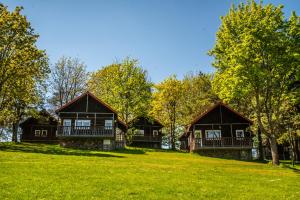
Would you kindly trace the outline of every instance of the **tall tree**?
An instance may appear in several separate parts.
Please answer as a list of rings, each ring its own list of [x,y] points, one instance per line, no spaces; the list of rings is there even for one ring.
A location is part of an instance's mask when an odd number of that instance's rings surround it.
[[[38,36],[30,25],[25,16],[21,15],[22,7],[16,7],[14,11],[10,12],[4,4],[0,4],[0,123],[6,125],[11,125],[14,127],[13,136],[13,141],[17,141],[17,130],[18,124],[25,112],[30,108],[40,101],[38,93],[40,84],[45,80],[49,72],[48,61],[45,51],[40,50],[36,47],[36,43]]]
[[[297,58],[299,54],[293,51],[296,49],[291,45],[290,35],[288,31],[289,23],[284,19],[284,15],[282,10],[283,6],[276,7],[270,4],[264,6],[261,2],[250,1],[245,4],[241,3],[237,8],[233,6],[227,15],[221,18],[222,23],[217,33],[216,44],[209,54],[215,57],[213,65],[217,68],[217,73],[213,84],[219,96],[227,101],[240,98],[251,97],[249,105],[253,108],[259,128],[264,135],[266,135],[270,143],[272,155],[273,164],[279,165],[279,159],[276,140],[281,136],[282,132],[279,131],[281,111],[282,112],[281,106],[288,92],[288,84],[290,77],[298,67]]]
[[[165,124],[170,134],[171,143],[171,147],[174,151],[176,148],[176,138],[177,136],[176,131],[178,127],[178,122],[181,116],[180,108],[180,104],[183,98],[183,83],[174,76],[171,76],[155,86],[155,90],[153,95],[152,106],[152,112],[151,110],[152,115],[156,116],[159,120]]]
[[[151,95],[151,91],[152,83],[148,80],[147,71],[141,68],[138,63],[138,60],[127,58],[120,62],[121,63],[116,63],[106,66],[99,70],[91,74],[91,76],[88,82],[88,89],[92,92],[97,96],[102,99],[109,104],[120,113],[120,117],[127,123],[134,118],[138,116],[144,115],[148,112]]]
[[[51,97],[50,102],[55,108],[60,107],[76,97],[86,90],[88,75],[86,69],[86,65],[77,58],[65,57],[61,57],[53,67],[52,70],[51,78],[50,82],[51,88],[53,92]]]
[[[217,96],[212,89],[212,80],[213,76],[211,74],[207,74],[200,72],[195,73],[189,73],[185,75],[182,81],[182,87],[184,99],[180,104],[179,112],[181,112],[182,116],[179,120],[181,125],[186,125],[190,123],[194,117],[205,110],[208,106],[218,100]]]

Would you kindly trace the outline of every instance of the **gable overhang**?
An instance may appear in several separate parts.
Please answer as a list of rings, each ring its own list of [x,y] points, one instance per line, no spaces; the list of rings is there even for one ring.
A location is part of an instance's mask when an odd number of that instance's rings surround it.
[[[77,101],[83,98],[88,95],[88,96],[92,98],[97,102],[105,107],[113,113],[117,115],[117,112],[110,106],[108,104],[101,100],[91,93],[91,92],[88,91],[84,93],[70,101],[62,106],[56,110],[55,111],[56,115],[57,114],[63,110],[64,109],[70,106]]]
[[[204,112],[200,114],[190,123],[189,127],[190,127],[195,124],[200,120],[203,118],[212,111],[219,106],[223,106],[232,112],[245,120],[251,125],[253,125],[253,121],[249,119],[240,113],[231,108],[227,105],[221,102],[219,102],[215,104],[208,109]]]

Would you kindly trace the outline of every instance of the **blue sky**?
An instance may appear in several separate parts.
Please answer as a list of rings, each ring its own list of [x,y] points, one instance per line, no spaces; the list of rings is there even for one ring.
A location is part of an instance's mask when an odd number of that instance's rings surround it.
[[[191,71],[211,72],[215,69],[211,66],[212,58],[207,55],[207,51],[212,48],[215,40],[215,34],[220,24],[220,16],[225,15],[232,3],[241,2],[237,0],[124,0],[64,0],[39,1],[35,0],[5,0],[1,2],[8,6],[10,10],[19,5],[24,7],[23,13],[27,16],[33,27],[40,36],[38,43],[38,47],[46,50],[52,64],[62,55],[80,58],[87,66],[88,71],[94,71],[117,60],[121,60],[127,56],[139,59],[141,66],[147,70],[152,81],[158,82],[172,74],[176,74],[180,79],[185,74]],[[300,15],[300,0],[275,0],[273,1],[264,1],[264,3],[283,4],[285,13],[288,17],[293,9]]]

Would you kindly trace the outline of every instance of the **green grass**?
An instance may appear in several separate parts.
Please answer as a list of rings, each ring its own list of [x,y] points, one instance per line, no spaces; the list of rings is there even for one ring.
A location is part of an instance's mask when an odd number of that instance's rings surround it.
[[[29,144],[0,144],[0,199],[115,199],[218,199],[300,199],[300,167],[291,168],[287,163],[280,167],[274,167],[268,164],[202,157],[194,154],[166,151],[158,151],[146,149],[127,149],[122,151],[108,152],[87,151],[61,148],[57,145]]]

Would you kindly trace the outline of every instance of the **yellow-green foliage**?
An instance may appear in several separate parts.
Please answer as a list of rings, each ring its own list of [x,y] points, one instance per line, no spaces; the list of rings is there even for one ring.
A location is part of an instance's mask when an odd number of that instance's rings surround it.
[[[24,109],[37,103],[40,101],[39,94],[42,90],[38,87],[41,87],[49,71],[46,54],[44,50],[39,50],[36,45],[38,37],[34,32],[30,24],[27,20],[25,16],[21,14],[22,8],[16,7],[14,11],[10,12],[5,6],[0,3],[0,69],[0,122],[7,121],[13,122],[20,119],[19,115],[24,111]]]
[[[91,76],[88,82],[88,87],[91,92],[95,94],[95,95],[109,104],[120,113],[121,118],[127,122],[140,115],[147,114],[149,103],[151,96],[151,89],[152,83],[148,79],[147,75],[147,71],[141,68],[138,64],[138,60],[127,58],[120,63],[116,63],[106,66],[99,70],[91,74]]]

